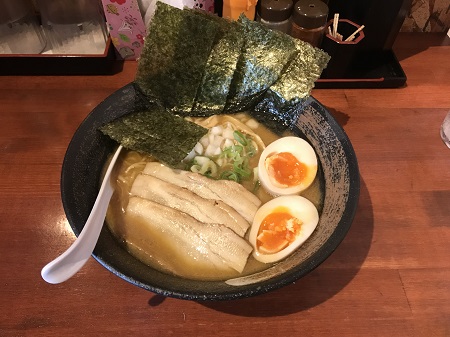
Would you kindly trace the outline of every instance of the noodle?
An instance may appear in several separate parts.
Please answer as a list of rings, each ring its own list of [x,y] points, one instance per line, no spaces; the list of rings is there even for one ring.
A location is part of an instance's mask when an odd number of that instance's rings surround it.
[[[195,261],[192,262],[192,267],[182,271],[176,270],[168,257],[164,253],[164,242],[170,241],[170,238],[160,237],[149,231],[140,223],[130,223],[125,211],[128,205],[131,187],[135,179],[143,170],[146,164],[155,160],[150,156],[133,151],[124,150],[120,158],[115,173],[115,192],[111,201],[106,218],[107,224],[112,232],[131,254],[144,263],[163,272],[180,275],[188,278],[201,279],[225,279],[236,276],[236,274],[218,274],[214,271],[196,275]],[[260,150],[279,137],[272,133],[262,125],[244,114],[229,116],[223,115],[206,118],[188,118],[203,126],[210,128],[230,121],[237,129],[251,136],[252,140],[257,143]],[[263,203],[273,198],[263,188],[259,188],[257,192],[253,191],[255,184],[256,175],[252,174],[251,181],[241,184],[256,195]],[[270,265],[260,263],[251,256],[241,276],[265,269]],[[251,171],[256,167],[261,151],[251,161]]]

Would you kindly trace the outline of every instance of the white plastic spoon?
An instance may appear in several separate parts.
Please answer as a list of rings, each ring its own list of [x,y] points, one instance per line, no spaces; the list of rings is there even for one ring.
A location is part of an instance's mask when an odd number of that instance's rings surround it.
[[[80,270],[92,254],[99,237],[104,221],[109,203],[113,193],[113,188],[110,182],[110,178],[112,170],[123,146],[119,146],[112,158],[102,182],[99,192],[93,207],[83,229],[78,237],[72,245],[61,255],[46,265],[41,271],[41,275],[44,280],[49,283],[55,284],[63,282],[67,280]]]

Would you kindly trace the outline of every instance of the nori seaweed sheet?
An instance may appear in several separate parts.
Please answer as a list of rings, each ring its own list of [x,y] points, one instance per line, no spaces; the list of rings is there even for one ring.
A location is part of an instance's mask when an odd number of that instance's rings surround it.
[[[258,120],[263,121],[271,129],[278,134],[281,134],[292,126],[296,121],[301,110],[301,106],[309,96],[316,80],[320,77],[321,73],[328,63],[330,56],[323,51],[314,47],[307,43],[300,40],[294,40],[298,51],[296,55],[284,71],[282,75],[265,93],[263,97],[256,106],[251,114]]]
[[[121,144],[126,148],[137,151],[150,154],[162,162],[172,167],[180,167],[181,162],[192,150],[200,138],[207,133],[207,129],[194,123],[188,121],[183,118],[173,114],[158,104],[154,103],[143,111],[137,111],[116,119],[100,128],[101,133],[102,132]]]
[[[211,20],[215,20],[219,25],[219,31],[216,36],[216,40],[206,65],[201,85],[200,85],[192,112],[196,116],[209,116],[222,113],[224,109],[228,95],[231,82],[234,74],[244,41],[244,34],[243,27],[235,21],[232,21],[209,14],[203,11],[193,10],[197,14],[202,15]]]
[[[139,62],[135,81],[149,98],[159,100],[168,110],[181,115],[186,115],[191,111],[197,91],[201,83],[205,66],[210,54],[218,29],[217,23],[202,16],[158,2],[154,16],[149,26],[149,32],[146,38]]]
[[[293,126],[316,81],[329,60],[329,56],[323,51],[280,32],[271,30],[257,22],[251,21],[242,15],[237,23],[192,10],[180,10],[158,1],[157,10],[150,26],[150,32],[146,40],[134,84],[137,90],[133,111],[122,117],[102,127],[101,131],[127,148],[150,154],[171,167],[178,167],[200,138],[208,131],[204,128],[185,120],[180,116],[208,116],[214,114],[247,111],[258,120],[280,135]]]
[[[260,100],[261,96],[281,75],[285,67],[291,60],[297,52],[295,43],[293,38],[286,34],[272,30],[257,22],[249,20],[242,14],[238,21],[243,27],[245,35],[245,41],[230,88],[230,92],[225,109],[226,112],[234,112],[250,109]]]
[[[301,99],[309,96],[314,86],[315,81],[319,78],[323,70],[326,66],[330,58],[330,56],[320,49],[314,47],[308,43],[296,39],[295,42],[298,52],[292,61],[283,73],[279,80],[270,87],[268,91],[271,91],[275,93],[282,99],[286,101],[295,101],[297,98]]]

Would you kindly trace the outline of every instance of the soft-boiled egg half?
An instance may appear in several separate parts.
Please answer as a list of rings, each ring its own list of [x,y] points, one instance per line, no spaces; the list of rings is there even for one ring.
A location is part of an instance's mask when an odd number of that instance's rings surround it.
[[[258,165],[258,171],[259,179],[261,184],[267,192],[275,196],[282,195],[289,195],[298,194],[310,186],[314,180],[317,172],[317,158],[314,150],[308,142],[301,138],[289,136],[281,138],[269,144],[262,153]]]
[[[315,229],[319,220],[319,215],[317,209],[312,202],[302,196],[295,195],[291,196],[280,196],[269,201],[260,207],[257,211],[255,215],[249,235],[249,242],[254,247],[253,254],[254,258],[259,261],[265,263],[270,263],[278,261],[289,255],[293,252],[308,239]]]

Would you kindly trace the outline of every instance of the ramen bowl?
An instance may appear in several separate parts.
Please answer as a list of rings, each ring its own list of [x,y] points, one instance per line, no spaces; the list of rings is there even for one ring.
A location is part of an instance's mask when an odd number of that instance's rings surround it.
[[[307,102],[300,107],[301,111],[290,131],[296,135],[305,139],[312,145],[318,158],[323,201],[319,210],[320,218],[316,229],[306,242],[291,255],[266,269],[253,274],[224,281],[203,281],[187,279],[167,274],[149,267],[130,254],[113,235],[105,223],[92,256],[108,270],[124,280],[154,293],[166,296],[189,300],[228,300],[252,296],[268,292],[294,282],[317,267],[330,256],[347,234],[357,208],[359,193],[359,175],[356,156],[349,140],[344,131],[326,109],[311,96]],[[118,144],[98,131],[99,127],[114,119],[138,109],[141,102],[133,85],[129,84],[114,93],[96,107],[79,126],[68,147],[63,163],[61,179],[61,189],[63,206],[69,223],[76,235],[80,234],[92,208],[98,193],[101,176],[105,163]]]

